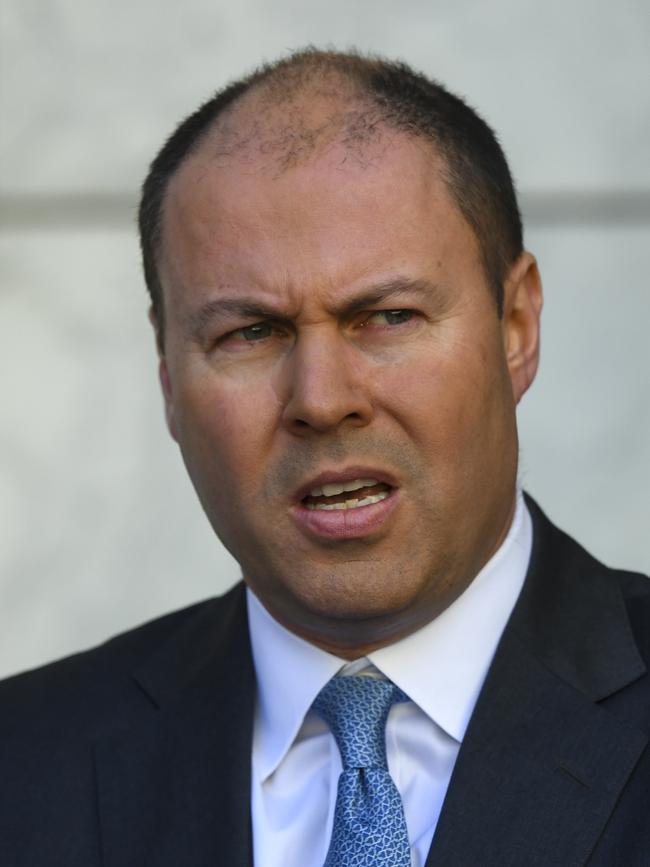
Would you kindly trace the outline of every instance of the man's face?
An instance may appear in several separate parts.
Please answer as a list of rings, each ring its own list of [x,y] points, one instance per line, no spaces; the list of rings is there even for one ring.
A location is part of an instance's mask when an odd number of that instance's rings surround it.
[[[282,173],[267,159],[216,158],[208,143],[187,160],[170,185],[165,210],[161,276],[165,291],[166,329],[161,372],[171,429],[205,510],[217,534],[242,566],[244,577],[268,609],[290,629],[324,647],[350,657],[403,636],[433,618],[464,590],[506,534],[513,508],[517,450],[514,406],[531,379],[516,360],[522,333],[507,296],[505,317],[501,322],[480,261],[478,245],[440,178],[440,162],[425,144],[404,135],[391,134],[388,146],[363,158],[336,144]]]

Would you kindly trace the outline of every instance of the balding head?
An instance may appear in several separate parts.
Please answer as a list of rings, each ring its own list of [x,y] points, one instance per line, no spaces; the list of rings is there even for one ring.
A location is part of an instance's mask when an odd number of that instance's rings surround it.
[[[299,90],[296,82],[285,89],[280,89],[275,82],[265,80],[250,89],[217,119],[206,136],[204,147],[210,148],[213,158],[225,160],[229,158],[247,162],[265,163],[268,171],[278,174],[297,166],[336,146],[340,146],[345,154],[361,162],[372,157],[382,143],[386,145],[387,133],[393,133],[379,109],[350,81],[337,72],[335,77],[331,74],[323,79],[306,78]]]

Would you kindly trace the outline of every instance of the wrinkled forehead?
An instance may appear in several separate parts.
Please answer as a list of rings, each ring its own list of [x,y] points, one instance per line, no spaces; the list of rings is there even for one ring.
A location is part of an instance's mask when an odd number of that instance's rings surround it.
[[[479,259],[474,238],[451,199],[430,151],[406,135],[391,143],[382,157],[351,158],[346,145],[338,141],[299,164],[279,171],[276,158],[216,157],[209,146],[194,155],[175,180],[167,205],[166,233],[160,271],[166,299],[181,320],[190,306],[211,301],[225,289],[241,294],[245,290],[257,297],[283,299],[288,308],[318,298],[333,306],[368,287],[396,281],[396,273],[409,280],[427,279],[451,285],[454,269],[464,270]]]
[[[172,212],[181,220],[180,211],[188,214],[198,209],[215,210],[226,201],[231,208],[268,196],[281,196],[285,187],[291,187],[297,211],[299,193],[309,200],[310,184],[328,177],[330,185],[359,192],[359,184],[374,183],[379,174],[390,177],[398,190],[405,171],[420,176],[446,180],[446,163],[430,141],[388,125],[376,105],[359,95],[342,92],[330,82],[324,82],[318,89],[287,91],[285,87],[278,96],[265,87],[255,88],[224,113],[180,166],[170,181],[163,209],[163,237]],[[410,154],[405,166],[404,153]]]
[[[264,218],[271,220],[274,213],[294,216],[299,229],[305,218],[323,216],[318,210],[326,205],[352,212],[355,200],[364,200],[372,206],[374,199],[391,200],[395,210],[404,209],[422,213],[430,196],[455,207],[444,180],[445,164],[427,141],[386,126],[379,118],[367,116],[365,107],[341,102],[339,98],[319,97],[301,111],[292,102],[292,111],[282,112],[274,105],[263,115],[253,102],[210,132],[195,152],[188,156],[170,181],[163,214],[163,247],[171,229],[183,233],[193,221],[210,228],[217,239],[219,226],[257,228]],[[375,207],[355,214],[361,223],[374,218]]]
[[[342,98],[337,92],[298,93],[280,101],[268,100],[262,89],[227,113],[186,159],[170,182],[164,208],[160,270],[165,297],[183,297],[188,286],[209,285],[213,273],[234,273],[264,261],[268,281],[274,268],[297,280],[301,262],[305,272],[328,259],[328,267],[321,273],[334,274],[346,251],[354,249],[358,268],[370,257],[368,238],[383,232],[387,240],[379,247],[398,261],[402,253],[394,248],[398,237],[411,226],[421,237],[434,231],[439,239],[454,232],[459,222],[464,222],[444,181],[444,162],[426,140],[386,126],[372,106]],[[474,255],[474,237],[467,238]]]

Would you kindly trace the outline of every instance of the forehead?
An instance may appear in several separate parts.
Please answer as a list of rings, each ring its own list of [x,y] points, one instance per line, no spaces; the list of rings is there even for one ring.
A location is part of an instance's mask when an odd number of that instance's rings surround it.
[[[313,280],[317,272],[334,286],[362,277],[365,271],[389,269],[412,255],[428,254],[449,260],[452,250],[478,260],[476,240],[451,197],[444,179],[445,164],[429,144],[423,140],[383,127],[359,142],[328,134],[305,149],[289,166],[278,146],[264,151],[259,144],[225,148],[219,134],[208,137],[171,180],[164,207],[161,271],[166,292],[200,286],[213,287],[218,272],[219,280],[241,279],[274,283]]]
[[[427,186],[437,186],[446,165],[428,141],[396,130],[381,120],[379,110],[370,103],[351,94],[352,83],[339,76],[333,80],[319,76],[313,84],[293,90],[285,87],[276,94],[271,86],[255,88],[224,113],[195,151],[186,158],[170,182],[164,210],[168,212],[177,204],[194,213],[203,206],[244,211],[247,201],[254,201],[257,208],[265,202],[272,207],[280,205],[289,190],[295,212],[317,187],[329,186],[331,193],[363,195],[365,187],[380,186],[383,196],[398,191],[400,179],[417,179],[421,192],[428,193]],[[418,184],[411,183],[409,191],[412,197]],[[439,189],[436,195],[445,197],[446,190]]]

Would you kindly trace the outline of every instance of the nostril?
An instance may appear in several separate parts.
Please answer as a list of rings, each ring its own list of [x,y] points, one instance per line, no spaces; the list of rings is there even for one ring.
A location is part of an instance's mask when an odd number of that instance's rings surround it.
[[[323,432],[335,429],[342,425],[358,427],[369,423],[373,415],[373,408],[368,396],[363,389],[351,389],[343,383],[340,388],[315,388],[313,383],[302,383],[302,388],[295,388],[283,411],[283,423],[291,431],[297,434],[303,434],[309,431]]]
[[[332,430],[341,426],[349,425],[354,427],[364,425],[368,422],[361,413],[353,412],[343,415],[331,416],[324,412],[320,414],[314,413],[307,419],[300,417],[292,417],[289,422],[290,428],[296,432],[319,431],[323,432]]]

